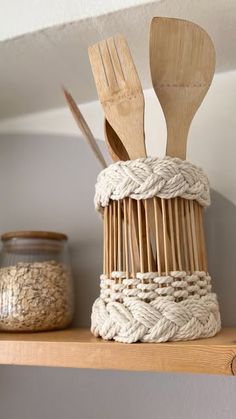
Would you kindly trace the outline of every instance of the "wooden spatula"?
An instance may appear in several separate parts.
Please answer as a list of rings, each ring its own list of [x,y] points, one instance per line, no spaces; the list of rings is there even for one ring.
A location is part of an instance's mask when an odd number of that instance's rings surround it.
[[[138,75],[132,59],[128,45],[125,38],[121,35],[116,36],[100,42],[90,47],[88,51],[92,69],[100,101],[101,101],[105,114],[107,120],[121,140],[131,159],[145,157],[146,153],[144,137],[144,99],[142,89]]]
[[[208,90],[213,78],[215,67],[215,50],[212,42],[208,34],[199,26],[191,22],[179,19],[160,17],[154,17],[151,23],[150,36],[150,64],[152,81],[154,89],[160,102],[165,116],[167,127],[167,142],[166,155],[186,159],[186,147],[189,128],[192,120],[198,108],[202,102]]]
[[[188,132],[192,120],[198,108],[202,102],[209,88],[214,74],[215,64],[215,52],[213,44],[208,34],[196,24],[181,19],[163,18],[154,18],[151,23],[150,38],[150,66],[153,86],[164,112],[167,126],[167,141],[166,154],[173,157],[186,158],[186,149]],[[167,222],[169,226],[171,241],[172,268],[182,270],[183,265],[185,270],[207,270],[204,239],[202,232],[202,221],[196,224],[196,220],[202,217],[202,208],[198,208],[198,204],[194,205],[193,201],[179,200],[175,199],[173,204],[174,208],[174,216],[171,202],[168,202]],[[186,236],[188,244],[184,241],[184,251],[181,257],[180,238]],[[176,233],[173,229],[173,220],[176,224]],[[179,221],[182,226],[181,236]]]

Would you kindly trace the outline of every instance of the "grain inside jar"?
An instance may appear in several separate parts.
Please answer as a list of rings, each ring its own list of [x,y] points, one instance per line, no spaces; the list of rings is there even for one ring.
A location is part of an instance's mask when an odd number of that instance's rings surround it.
[[[0,330],[11,331],[38,331],[64,328],[69,325],[72,319],[74,306],[73,301],[73,288],[70,265],[68,260],[67,239],[65,235],[59,233],[43,232],[14,232],[12,233],[5,233],[2,237],[3,244],[2,261],[0,271]]]

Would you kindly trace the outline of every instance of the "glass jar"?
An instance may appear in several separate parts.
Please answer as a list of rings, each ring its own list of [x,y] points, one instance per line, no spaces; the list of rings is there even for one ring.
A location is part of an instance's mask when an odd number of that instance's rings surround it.
[[[73,288],[67,244],[67,236],[61,233],[32,231],[17,231],[3,234],[1,238],[3,245],[1,258],[0,277],[0,330],[11,331],[39,331],[65,328],[71,322],[73,314]]]

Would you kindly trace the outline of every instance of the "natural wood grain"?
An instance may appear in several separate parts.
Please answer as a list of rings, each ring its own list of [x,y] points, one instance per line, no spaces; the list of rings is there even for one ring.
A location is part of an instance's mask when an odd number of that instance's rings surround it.
[[[179,226],[180,218],[180,200],[177,198],[175,198],[174,201],[174,205],[175,223],[175,230],[176,242],[177,254],[178,266],[178,270],[182,271],[183,267],[182,266],[181,247],[180,242],[180,224]]]
[[[196,227],[196,223],[194,211],[194,201],[192,200],[189,201],[190,216],[191,232],[193,244],[193,248],[194,264],[194,269],[197,271],[199,271],[199,260],[198,249],[197,240]]]
[[[184,268],[189,274],[190,270],[190,264],[189,249],[187,243],[187,230],[186,221],[184,204],[184,200],[182,199],[180,199],[180,215],[181,221],[182,241],[182,245],[184,261]]]
[[[109,245],[109,218],[108,207],[105,207],[104,210],[104,232],[105,233],[104,242],[105,249],[104,252],[104,260],[105,264],[104,269],[103,268],[105,274],[108,275],[109,273],[109,251],[108,253]]]
[[[199,265],[199,269],[202,270],[203,270],[203,262],[204,258],[203,253],[203,247],[201,241],[200,226],[199,207],[200,206],[195,200],[193,204],[194,206],[194,214],[196,233],[196,240],[198,257]]]
[[[129,248],[128,229],[128,217],[127,210],[128,212],[127,205],[127,198],[126,198],[124,199],[123,200],[124,218],[124,239],[125,257],[125,265],[126,277],[129,278],[130,267],[129,266]]]
[[[109,207],[108,205],[109,223],[109,245],[108,249],[109,259],[109,276],[111,276],[111,272],[113,271],[113,220],[112,207],[112,203],[110,203]]]
[[[103,208],[103,274],[106,274],[106,259],[107,255],[106,248],[106,224],[105,215],[105,211]]]
[[[114,130],[105,118],[104,130],[104,134],[106,143],[108,147],[109,152],[113,162],[130,160],[131,157],[128,154],[125,148],[120,139]],[[132,248],[133,254],[134,270],[137,271],[140,265],[139,257],[138,238],[138,223],[136,214],[134,208],[132,216],[128,218],[131,220],[132,242]]]
[[[5,333],[0,334],[0,364],[17,365],[25,365],[103,369],[139,371],[174,372],[181,372],[231,375],[235,374],[236,338],[236,328],[225,328],[218,335],[212,338],[186,342],[154,343],[123,344],[96,338],[87,329],[75,329],[53,332],[21,334]]]
[[[198,211],[199,209],[199,214],[200,224],[199,222],[200,228],[201,242],[203,257],[203,269],[206,273],[208,270],[207,255],[206,246],[204,230],[203,219],[203,208],[199,205]]]
[[[204,30],[194,23],[180,19],[157,17],[152,20],[150,32],[150,67],[153,87],[162,107],[165,116],[167,128],[167,138],[166,155],[186,159],[187,136],[191,122],[198,108],[202,102],[211,84],[215,68],[215,52],[213,44],[209,36]],[[173,234],[173,222],[171,202],[168,203],[168,217],[167,224],[171,237],[172,266],[175,270],[176,262],[176,252],[179,270],[182,265],[180,248],[182,246],[184,266],[187,271],[199,270],[200,265],[203,269],[207,267],[202,228],[202,220],[196,212],[193,201],[183,204],[182,200],[175,201],[174,214],[175,234]],[[179,242],[179,213],[182,233],[182,243]]]
[[[23,231],[19,230],[21,231],[14,231],[6,232],[1,236],[1,240],[5,242],[12,239],[16,238],[35,239],[55,240],[58,241],[67,241],[68,239],[67,235],[66,235],[62,233],[45,231]]]
[[[154,203],[154,207],[155,225],[155,235],[156,245],[156,249],[157,257],[156,255],[157,261],[157,267],[158,275],[161,276],[162,272],[162,266],[160,254],[160,235],[159,220],[157,212],[158,210],[158,206],[157,197],[154,197],[153,199]]]
[[[143,222],[141,208],[141,202],[139,199],[137,202],[138,226],[139,244],[140,262],[140,270],[143,274],[145,268],[144,267],[144,253],[143,234]]]
[[[170,200],[169,198],[167,201],[167,210],[168,208],[167,214],[168,212],[167,222],[169,226],[170,236],[171,247],[172,261],[171,270],[172,270],[176,271],[177,269],[176,259],[175,248],[176,250],[175,243],[175,237],[173,223],[172,203],[172,202],[171,198]]]
[[[108,148],[109,153],[113,161],[113,162],[120,161],[120,160],[125,161],[130,160],[130,158],[122,142],[112,127],[109,123],[105,117],[104,124],[104,135],[106,144]]]
[[[135,278],[136,274],[136,267],[134,257],[134,242],[132,233],[133,215],[133,200],[130,198],[128,198],[128,203],[129,221],[130,219],[129,226],[129,245],[130,251],[131,269],[131,274],[132,278]]]
[[[164,267],[165,259],[164,251],[163,232],[162,218],[161,203],[161,199],[159,198],[157,199],[156,212],[156,216],[158,217],[159,233],[160,231],[159,237],[159,241],[160,247],[159,245],[160,257],[160,262]],[[154,198],[151,198],[147,199],[147,208],[148,218],[150,233],[150,239],[152,242],[156,240],[156,235],[155,237],[156,229],[155,219],[154,202]],[[167,233],[166,239],[167,257],[170,261],[171,257],[171,247],[170,240],[168,235]],[[155,263],[153,253],[155,252],[151,252],[152,264],[154,267]]]
[[[150,202],[152,206],[152,202],[147,200],[144,200],[144,206],[145,218],[146,236],[146,240],[147,258],[147,262],[148,272],[152,272],[154,270],[152,260],[152,253],[150,237],[149,231],[150,231],[149,223],[148,210],[148,202]]]
[[[117,201],[113,201],[113,267],[116,272],[117,269]]]
[[[112,38],[100,41],[99,43],[92,46],[88,49],[90,61],[98,93],[101,102],[107,119],[122,142],[128,154],[134,158],[139,158],[146,155],[144,136],[144,99],[141,85],[126,39],[121,35],[117,35]]]
[[[121,208],[121,201],[118,201],[118,241],[117,245],[118,247],[118,270],[121,271],[122,269],[122,225]]]
[[[63,90],[67,103],[74,118],[83,135],[85,139],[88,143],[96,157],[104,169],[107,165],[105,160],[101,152],[91,131],[89,127],[80,110],[75,101],[69,92],[64,88],[63,89]]]
[[[172,271],[183,270],[189,273],[196,271],[203,270],[204,266],[205,254],[202,220],[200,216],[201,207],[197,202],[180,198],[168,199],[161,199],[156,197],[150,199],[137,201],[130,198],[124,198],[121,202],[111,201],[104,212],[104,235],[105,239],[104,244],[104,262],[104,267],[108,258],[108,266],[105,270],[109,274],[114,270],[120,270],[125,271],[127,275],[131,274],[133,278],[138,271],[147,272],[157,271],[159,275],[167,274]],[[153,216],[154,228],[153,234],[151,237],[150,221]],[[153,211],[148,211],[152,205]],[[108,220],[105,218],[108,211]],[[158,207],[161,202],[161,208]]]
[[[189,206],[189,202],[188,200],[184,200],[185,214],[186,223],[187,237],[188,249],[189,253],[190,267],[190,271],[193,272],[194,270],[194,266],[193,249],[193,245],[191,227],[190,213]]]
[[[103,105],[106,116],[104,127],[105,139],[110,155],[114,161],[134,159],[142,157],[146,157],[144,134],[144,99],[140,81],[126,41],[124,37],[118,35],[113,38],[106,39],[89,48],[89,55],[98,93],[100,100]],[[149,267],[154,266],[155,262],[149,240],[149,231],[153,236],[155,231],[154,212],[152,212],[152,216],[146,218],[149,224],[148,229],[143,229],[144,268],[147,264],[145,254],[149,259]],[[132,215],[133,251],[136,272],[139,268],[140,262],[138,244],[138,224],[135,212]],[[152,202],[148,201],[146,205],[146,211],[142,211],[144,218],[147,213],[152,211]],[[137,109],[132,108],[136,102]],[[103,72],[102,77],[100,72]]]
[[[163,231],[163,237],[164,251],[165,269],[165,274],[168,275],[169,271],[168,253],[167,244],[167,223],[166,210],[165,199],[161,199],[162,213]]]
[[[150,66],[153,86],[161,105],[165,116],[167,127],[167,145],[166,154],[169,156],[178,157],[182,159],[186,159],[186,147],[189,128],[192,120],[196,112],[203,100],[211,84],[215,68],[215,51],[214,46],[208,34],[199,26],[191,22],[180,19],[161,17],[156,17],[152,19],[150,34]]]

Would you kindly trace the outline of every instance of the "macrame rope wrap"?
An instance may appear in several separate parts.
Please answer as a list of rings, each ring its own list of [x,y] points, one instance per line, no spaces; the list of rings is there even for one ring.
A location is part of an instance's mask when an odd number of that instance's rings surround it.
[[[125,272],[115,271],[110,276],[100,275],[100,296],[93,304],[91,320],[91,331],[96,336],[100,336],[105,339],[113,339],[120,342],[131,343],[139,341],[146,342],[160,342],[182,340],[188,340],[213,336],[220,330],[221,324],[217,295],[211,292],[211,278],[207,272],[197,271],[189,275],[183,271],[174,271],[160,277],[156,272],[137,273],[135,278],[127,278]],[[201,169],[186,161],[176,158],[166,157],[162,159],[156,158],[140,159],[112,164],[99,174],[96,186],[95,201],[95,206],[97,210],[108,205],[110,200],[118,200],[128,197],[135,199],[144,199],[153,197],[168,198],[180,197],[197,201],[203,206],[208,206],[210,202],[209,183],[207,177]]]
[[[208,179],[202,169],[187,161],[176,158],[167,157],[162,158],[145,158],[127,161],[120,161],[111,165],[107,168],[100,172],[95,189],[95,208],[99,210],[109,204],[109,200],[120,200],[127,197],[130,197],[137,200],[151,198],[155,196],[168,199],[168,198],[181,197],[190,200],[196,199],[202,206],[210,206],[210,189]]]

